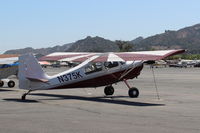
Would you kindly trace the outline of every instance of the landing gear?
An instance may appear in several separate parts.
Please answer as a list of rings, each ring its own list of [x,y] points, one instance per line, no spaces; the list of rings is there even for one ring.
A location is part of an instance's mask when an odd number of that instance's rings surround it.
[[[21,98],[21,100],[26,100],[26,95],[28,95],[31,91],[30,89],[28,92],[23,94]]]
[[[137,88],[133,87],[134,88],[130,88],[128,92],[129,96],[129,97],[133,98],[137,98],[139,95],[139,90]]]
[[[138,89],[134,87],[130,87],[130,86],[127,82],[125,78],[124,81],[125,83],[129,89],[128,93],[129,95],[129,97],[133,98],[137,98],[139,95],[139,90]]]
[[[7,84],[9,88],[13,88],[15,86],[15,82],[13,80],[7,79],[4,79],[0,80],[0,87],[3,87],[4,86],[4,82],[7,83]]]
[[[114,93],[114,88],[111,86],[106,86],[104,90],[105,95],[113,95]]]
[[[4,83],[3,81],[0,81],[0,87],[3,87]]]
[[[15,82],[11,80],[7,83],[8,87],[13,88],[15,86]]]

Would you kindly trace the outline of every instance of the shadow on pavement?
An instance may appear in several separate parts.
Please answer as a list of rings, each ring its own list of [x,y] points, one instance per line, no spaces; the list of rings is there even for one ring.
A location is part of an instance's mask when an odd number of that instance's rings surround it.
[[[5,88],[0,88],[0,92],[4,92],[11,91],[16,91],[14,90],[8,90],[11,88],[3,87]],[[6,88],[8,89],[3,89]]]
[[[24,100],[11,98],[6,98],[8,99],[4,99],[2,100],[14,102],[28,103],[38,103],[38,101],[36,100],[28,100],[30,99]]]
[[[122,100],[117,99],[117,100],[113,98],[125,97],[123,96],[113,96],[109,98],[110,97],[86,97],[78,96],[68,95],[52,94],[34,93],[36,94],[31,94],[29,95],[41,96],[52,97],[55,99],[47,99],[50,100],[61,100],[65,99],[72,100],[82,100],[86,101],[99,102],[103,103],[116,104],[131,106],[165,106],[165,104],[150,103],[144,102],[137,102]],[[42,100],[46,100],[44,99],[39,99]]]

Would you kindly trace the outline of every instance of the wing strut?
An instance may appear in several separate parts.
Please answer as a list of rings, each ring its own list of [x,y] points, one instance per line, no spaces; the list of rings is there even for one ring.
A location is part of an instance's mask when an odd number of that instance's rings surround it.
[[[122,73],[119,79],[119,80],[123,79],[126,75],[134,69],[136,68],[134,67],[132,67],[132,68],[128,70],[127,68],[124,73]],[[134,64],[134,60],[133,63],[131,64]]]
[[[157,96],[158,100],[160,100],[160,98],[159,94],[156,80],[154,70],[154,68],[151,64],[151,66],[153,77],[154,82]]]

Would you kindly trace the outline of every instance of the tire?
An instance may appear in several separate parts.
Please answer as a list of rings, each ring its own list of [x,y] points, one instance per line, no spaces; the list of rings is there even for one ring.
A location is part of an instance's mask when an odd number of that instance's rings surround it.
[[[104,90],[105,95],[113,95],[114,93],[114,88],[111,86],[106,86]]]
[[[9,86],[7,87],[13,88],[15,86],[15,82],[11,80],[10,80],[7,85]]]
[[[137,88],[133,87],[134,88],[130,88],[128,92],[129,96],[129,97],[133,98],[137,98],[139,95],[139,90]]]
[[[0,87],[3,87],[4,83],[3,81],[0,81]]]

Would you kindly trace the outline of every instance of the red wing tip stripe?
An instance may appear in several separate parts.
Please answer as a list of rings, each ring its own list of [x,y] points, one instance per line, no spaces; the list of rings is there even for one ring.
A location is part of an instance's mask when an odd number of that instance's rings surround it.
[[[21,55],[17,54],[0,54],[0,58],[6,58],[19,57]]]
[[[181,50],[175,50],[163,56],[161,57],[163,58],[167,58],[165,57],[172,56],[177,54],[181,54],[187,51],[183,49],[179,49]]]

